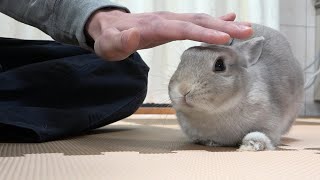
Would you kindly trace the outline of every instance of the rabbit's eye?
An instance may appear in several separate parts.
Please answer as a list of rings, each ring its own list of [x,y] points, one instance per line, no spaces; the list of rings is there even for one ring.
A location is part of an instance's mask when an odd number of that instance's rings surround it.
[[[217,72],[224,72],[226,69],[225,62],[224,64],[224,59],[221,57],[217,58],[217,59],[214,66],[214,71]]]

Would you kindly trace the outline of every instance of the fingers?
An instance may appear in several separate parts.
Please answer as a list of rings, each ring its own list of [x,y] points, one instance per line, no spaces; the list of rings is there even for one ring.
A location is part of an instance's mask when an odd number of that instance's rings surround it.
[[[243,39],[247,38],[251,36],[253,32],[252,28],[242,24],[228,21],[224,21],[216,18],[215,23],[210,23],[210,21],[204,21],[200,22],[199,20],[198,24],[200,24],[205,27],[214,29],[227,33],[231,36],[235,38]]]
[[[214,18],[210,16],[206,17],[204,17],[193,19],[193,23],[198,25],[204,27],[211,29],[214,29],[218,31],[224,32],[228,34],[232,37],[236,38],[243,39],[247,38],[251,36],[253,32],[252,28],[250,26],[252,25],[249,23],[242,23],[230,21],[225,21],[221,19],[217,18]],[[227,17],[231,15],[226,15],[228,16],[223,18],[229,18]]]
[[[104,30],[103,34],[99,36],[96,40],[94,45],[94,49],[97,55],[107,60],[114,61],[122,60],[126,58],[131,54],[137,50],[140,40],[140,33],[134,28],[133,28],[126,30],[120,32],[118,29],[114,28],[111,28]]]
[[[230,39],[229,35],[223,32],[218,31],[211,29],[205,28],[192,23],[174,20],[168,20],[164,21],[161,28],[157,28],[153,30],[156,32],[154,32],[157,37],[153,38],[157,41],[166,40],[170,41],[177,40],[187,40],[185,39],[191,40],[209,43],[216,44],[223,44],[227,43]]]
[[[234,18],[235,18],[235,14],[233,13],[228,14],[219,18],[214,18],[211,16],[207,14],[191,13],[184,13],[178,14],[180,13],[164,12],[158,12],[157,14],[160,16],[170,20],[179,20],[187,22],[190,22],[195,24],[209,29],[213,29],[219,31],[224,32],[228,34],[232,37],[242,39],[250,37],[252,35],[253,31],[251,27],[250,28],[251,24],[247,22],[241,23],[243,22],[233,22]]]

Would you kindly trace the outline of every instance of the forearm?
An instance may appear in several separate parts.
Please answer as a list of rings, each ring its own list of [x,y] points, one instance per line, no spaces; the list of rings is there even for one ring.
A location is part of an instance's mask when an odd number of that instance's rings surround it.
[[[40,29],[49,35],[54,39],[60,42],[69,44],[78,45],[85,48],[89,48],[87,45],[85,36],[84,31],[85,25],[88,19],[96,10],[104,8],[118,8],[128,12],[129,10],[125,8],[112,3],[107,0],[35,0],[0,0],[0,11],[5,14],[21,22],[25,23]]]

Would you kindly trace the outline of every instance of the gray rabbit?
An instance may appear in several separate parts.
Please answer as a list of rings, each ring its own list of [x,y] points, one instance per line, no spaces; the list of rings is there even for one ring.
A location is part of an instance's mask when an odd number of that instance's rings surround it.
[[[254,24],[253,28],[255,32],[252,38],[245,40],[235,40],[228,46],[206,44],[189,48],[181,55],[181,61],[171,79],[169,85],[169,95],[180,125],[185,134],[195,143],[211,146],[240,146],[239,151],[250,151],[273,150],[279,144],[281,136],[288,132],[296,117],[302,103],[304,78],[302,69],[299,63],[293,55],[287,40],[281,33],[265,26]]]

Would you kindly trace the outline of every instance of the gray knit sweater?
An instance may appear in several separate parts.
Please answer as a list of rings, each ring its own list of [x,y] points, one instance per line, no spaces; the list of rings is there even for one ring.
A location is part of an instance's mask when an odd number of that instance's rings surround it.
[[[130,11],[126,8],[115,4],[107,0],[0,0],[0,12],[1,12],[19,21],[32,26],[38,28],[44,32],[49,35],[55,40],[59,42],[80,46],[87,49],[91,49],[87,44],[85,35],[84,30],[86,22],[90,16],[93,12],[99,9],[106,8],[117,8],[122,9],[128,12]],[[5,26],[3,23],[1,26]]]

